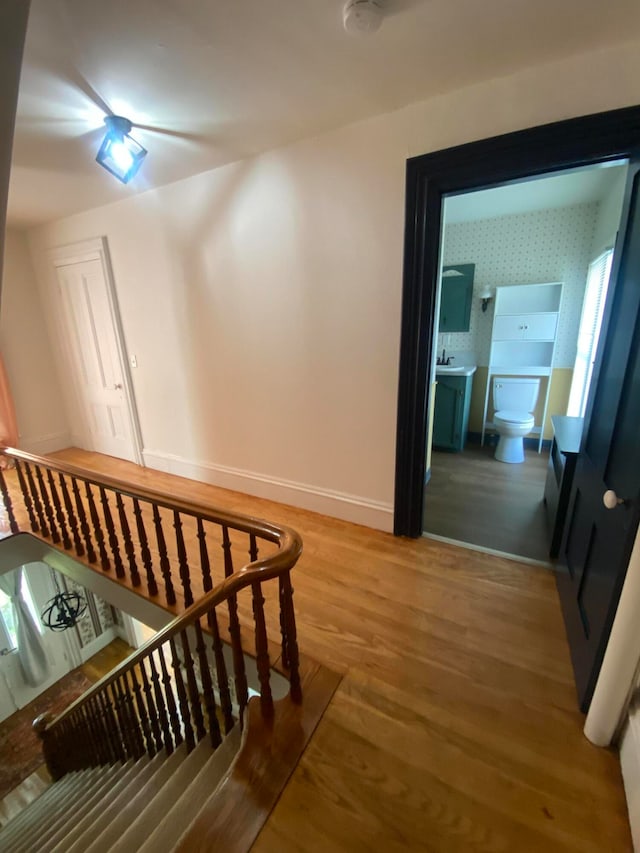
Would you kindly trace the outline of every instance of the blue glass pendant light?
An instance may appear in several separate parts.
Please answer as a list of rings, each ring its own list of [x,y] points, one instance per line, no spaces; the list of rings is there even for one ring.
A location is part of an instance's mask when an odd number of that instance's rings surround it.
[[[132,128],[132,122],[125,117],[109,115],[105,117],[104,121],[107,128],[107,132],[95,160],[122,182],[126,185],[137,172],[147,152],[145,148],[129,135]]]

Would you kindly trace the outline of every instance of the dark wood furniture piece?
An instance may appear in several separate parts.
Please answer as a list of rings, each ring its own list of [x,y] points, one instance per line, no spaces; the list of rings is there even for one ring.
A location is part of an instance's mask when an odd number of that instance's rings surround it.
[[[579,452],[584,422],[583,418],[556,415],[551,417],[554,434],[550,452],[544,496],[551,530],[549,557],[558,557],[575,468]]]

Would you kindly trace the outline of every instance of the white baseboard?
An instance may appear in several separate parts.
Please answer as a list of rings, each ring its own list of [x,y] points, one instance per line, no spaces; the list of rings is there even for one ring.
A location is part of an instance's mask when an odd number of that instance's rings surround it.
[[[58,432],[40,436],[20,436],[19,448],[35,455],[43,455],[67,448],[73,445],[72,439],[70,434],[66,432]]]
[[[640,853],[640,708],[632,706],[629,717],[624,729],[620,743],[620,759],[634,850]]]
[[[143,455],[145,465],[153,469],[181,476],[236,491],[298,507],[388,532],[393,530],[393,505],[382,502],[374,501],[361,497],[267,476],[253,472],[201,461],[193,461],[176,455],[145,449]]]

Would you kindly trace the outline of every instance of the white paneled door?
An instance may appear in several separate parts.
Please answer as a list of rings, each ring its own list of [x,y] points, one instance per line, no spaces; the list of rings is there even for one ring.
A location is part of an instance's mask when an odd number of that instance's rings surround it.
[[[115,311],[114,300],[106,274],[104,257],[99,252],[96,257],[85,256],[67,260],[56,260],[55,267],[59,291],[62,323],[70,370],[80,415],[84,421],[84,430],[73,429],[76,434],[84,432],[85,448],[135,462],[140,462],[136,443],[133,401],[125,372],[125,359]]]

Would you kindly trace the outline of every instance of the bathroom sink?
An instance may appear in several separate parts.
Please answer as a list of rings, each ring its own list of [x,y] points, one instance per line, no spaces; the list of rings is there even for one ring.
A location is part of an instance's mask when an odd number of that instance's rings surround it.
[[[476,365],[461,366],[446,365],[436,365],[436,374],[455,374],[469,376],[476,372]]]

